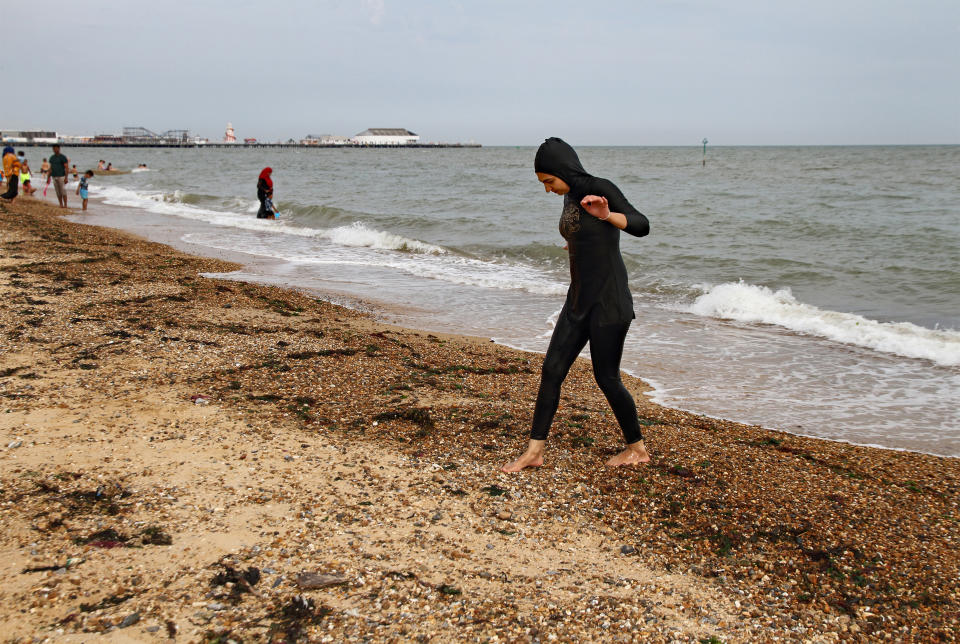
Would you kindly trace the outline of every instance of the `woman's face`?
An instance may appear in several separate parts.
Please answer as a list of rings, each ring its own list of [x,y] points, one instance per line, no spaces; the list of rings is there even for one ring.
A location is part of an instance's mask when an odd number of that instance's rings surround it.
[[[559,195],[566,195],[570,190],[569,185],[560,178],[550,174],[538,172],[536,174],[539,181],[544,185],[546,192],[552,192]]]

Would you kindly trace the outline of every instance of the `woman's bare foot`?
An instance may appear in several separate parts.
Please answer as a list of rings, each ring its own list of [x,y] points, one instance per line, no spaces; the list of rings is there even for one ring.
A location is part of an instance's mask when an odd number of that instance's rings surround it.
[[[650,462],[651,458],[646,449],[642,440],[628,445],[623,451],[612,457],[606,462],[606,466],[611,467],[637,465]]]
[[[509,473],[518,472],[528,467],[538,467],[543,465],[543,454],[546,440],[536,440],[530,439],[527,450],[518,459],[508,464],[501,467],[501,471]]]

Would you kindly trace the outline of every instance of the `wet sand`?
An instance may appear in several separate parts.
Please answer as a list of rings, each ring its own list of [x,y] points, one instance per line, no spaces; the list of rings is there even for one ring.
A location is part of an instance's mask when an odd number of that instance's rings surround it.
[[[0,629],[9,641],[102,639],[118,641],[345,641],[710,641],[947,641],[958,638],[960,590],[960,460],[804,438],[659,407],[644,400],[642,381],[624,378],[636,395],[653,464],[611,472],[602,463],[620,448],[620,433],[585,361],[578,361],[565,385],[544,468],[513,475],[496,471],[524,448],[542,357],[471,338],[433,334],[385,325],[370,316],[296,291],[198,276],[240,268],[223,260],[194,257],[122,232],[64,221],[47,203],[24,199],[0,206],[0,285],[4,334],[0,352],[0,573]]]

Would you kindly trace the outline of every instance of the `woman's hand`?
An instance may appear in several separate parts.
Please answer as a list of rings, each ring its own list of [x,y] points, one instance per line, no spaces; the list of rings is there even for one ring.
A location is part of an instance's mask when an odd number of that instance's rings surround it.
[[[604,196],[588,195],[581,200],[580,205],[591,215],[601,220],[607,220],[611,214],[609,208],[608,200]]]
[[[606,197],[593,195],[587,195],[581,200],[580,204],[588,213],[601,221],[605,221],[617,228],[624,230],[627,225],[627,221],[626,216],[620,213],[610,211],[608,201]]]

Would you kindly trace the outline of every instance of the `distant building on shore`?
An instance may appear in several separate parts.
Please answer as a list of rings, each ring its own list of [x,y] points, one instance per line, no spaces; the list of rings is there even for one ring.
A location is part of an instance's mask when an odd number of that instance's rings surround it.
[[[352,137],[352,142],[359,145],[398,145],[415,144],[419,142],[420,136],[404,128],[370,128]]]
[[[301,145],[321,145],[325,146],[332,145],[347,145],[351,144],[350,138],[345,136],[326,134],[322,134],[318,135],[314,134],[309,134],[299,141]]]
[[[2,130],[0,133],[0,139],[8,143],[32,143],[36,144],[49,143],[55,143],[59,140],[56,132],[52,131],[20,131]]]
[[[228,121],[222,141],[214,141],[192,134],[186,129],[165,130],[159,134],[141,126],[123,126],[122,134],[106,133],[75,135],[68,135],[54,131],[0,129],[0,137],[4,145],[45,146],[55,143],[80,146],[133,147],[243,147],[247,146],[258,147],[336,147],[353,148],[376,147],[420,147],[424,148],[469,147],[482,147],[474,142],[464,143],[422,142],[419,135],[404,128],[370,128],[352,137],[328,134],[309,134],[298,141],[292,138],[272,142],[260,141],[254,137],[238,138],[232,125]]]

